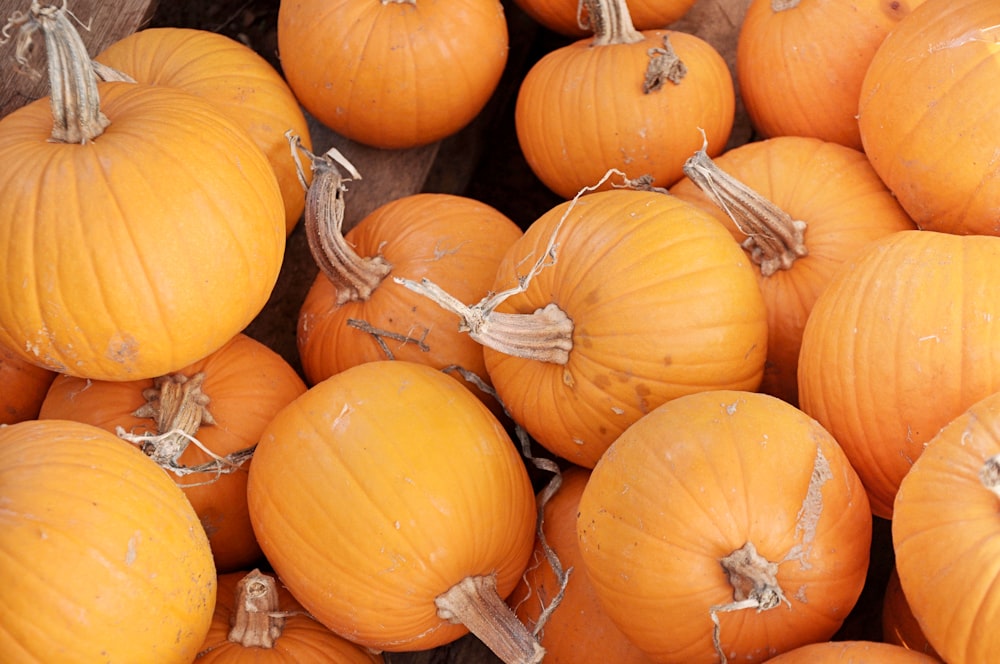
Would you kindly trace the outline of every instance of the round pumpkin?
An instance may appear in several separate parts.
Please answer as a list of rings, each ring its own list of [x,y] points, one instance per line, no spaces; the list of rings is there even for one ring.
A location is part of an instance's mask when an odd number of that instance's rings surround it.
[[[29,362],[20,355],[3,346],[0,346],[0,424],[12,424],[22,421],[36,418],[49,387],[58,374],[50,370]]]
[[[606,612],[633,642],[656,662],[694,664],[724,661],[761,662],[793,648],[832,637],[857,602],[867,574],[873,520],[863,486],[836,441],[820,424],[786,402],[757,392],[706,391],[678,398],[657,408],[624,431],[596,465],[580,499],[577,533],[585,569]]]
[[[464,128],[482,110],[498,85],[508,56],[508,32],[502,5],[498,0],[392,0],[282,0],[279,5],[277,29],[278,47],[284,73],[297,98],[313,116],[339,134],[363,144],[384,148],[405,148],[432,143]]]
[[[535,520],[534,497],[526,469],[508,434],[485,405],[448,375],[424,365],[400,360],[383,360],[354,366],[323,381],[281,410],[261,435],[250,472],[248,498],[252,523],[263,551],[274,570],[310,614],[334,632],[366,647],[392,652],[428,649],[453,641],[475,627],[457,604],[463,601],[490,608],[500,618],[506,617],[503,633],[522,635],[520,645],[534,663],[543,651],[503,603],[525,569],[533,544]],[[502,628],[493,627],[475,634],[493,648],[489,638]]]
[[[232,664],[250,662],[261,664],[281,664],[293,662],[300,664],[382,664],[383,658],[331,632],[305,612],[301,605],[281,582],[273,576],[255,569],[249,572],[232,572],[218,576],[218,592],[212,623],[196,659],[199,664]]]
[[[542,516],[541,535],[537,537],[531,561],[518,585],[507,599],[520,620],[539,634],[540,641],[546,650],[545,664],[577,664],[590,661],[613,662],[617,664],[652,664],[651,660],[628,639],[606,614],[591,584],[581,558],[576,531],[576,517],[581,495],[590,477],[590,470],[579,466],[569,466],[560,473],[559,487],[550,496],[548,487],[539,493],[538,501]]]
[[[938,660],[930,656],[900,647],[896,645],[871,641],[857,640],[853,641],[829,641],[805,645],[777,656],[767,661],[777,664],[937,664]]]
[[[937,659],[937,653],[929,643],[913,613],[902,589],[897,570],[893,566],[884,591],[881,614],[882,628],[882,637],[885,642],[929,655]]]
[[[1000,389],[1000,286],[992,276],[1000,259],[1000,238],[912,230],[897,232],[874,241],[840,269],[817,299],[804,328],[798,370],[801,408],[823,424],[843,447],[865,484],[875,515],[891,520],[898,484],[939,429],[980,399]]]
[[[732,131],[735,109],[735,94],[731,73],[724,59],[711,44],[689,33],[665,30],[636,31],[623,0],[599,0],[589,5],[592,12],[602,12],[602,19],[594,22],[595,34],[549,52],[532,66],[519,85],[515,108],[515,126],[518,143],[531,170],[550,190],[568,200],[585,188],[597,186],[608,169],[618,169],[631,179],[648,178],[651,185],[665,188],[681,178],[684,161],[703,143],[702,129],[707,138],[709,155],[721,153]]]
[[[581,3],[577,0],[516,0],[516,4],[531,18],[549,30],[567,37],[580,38],[586,37],[592,32],[585,2]],[[657,29],[666,26],[683,17],[694,4],[696,0],[633,0],[627,4],[633,24],[638,30]]]
[[[241,333],[215,352],[167,376],[137,381],[97,381],[62,375],[54,381],[41,406],[40,419],[67,419],[88,423],[119,434],[153,457],[184,491],[208,535],[218,571],[227,573],[257,563],[262,555],[251,526],[246,499],[248,469],[253,448],[266,424],[278,411],[305,391],[306,385],[288,363],[268,347]]]
[[[32,420],[0,428],[0,494],[3,507],[0,523],[0,661],[9,662],[112,661],[157,664],[187,664],[193,660],[208,631],[216,596],[216,575],[209,543],[194,511],[179,488],[152,461],[111,434],[91,425],[61,420]]]
[[[992,0],[927,0],[899,23],[880,45],[865,74],[859,102],[858,121],[864,149],[879,174],[920,228],[954,233],[1000,235],[997,210],[1000,205],[1000,183],[996,163],[996,138],[1000,133],[1000,101],[984,91],[993,89],[1000,72],[1000,51],[996,47],[1000,4]]]
[[[765,137],[789,135],[813,137],[861,150],[862,144],[856,116],[863,78],[876,51],[888,33],[923,0],[850,0],[835,2],[820,0],[753,0],[748,6],[739,30],[736,55],[737,75],[741,97],[753,126]]]
[[[798,405],[797,367],[803,329],[812,306],[835,272],[872,240],[900,230],[914,229],[914,224],[876,174],[863,153],[840,144],[809,137],[783,136],[736,146],[712,160],[701,150],[685,166],[686,177],[670,188],[671,194],[704,208],[729,229],[751,257],[768,312],[768,355],[760,390]]]
[[[991,628],[1000,617],[1000,595],[997,590],[997,559],[1000,540],[1000,521],[997,517],[1000,491],[997,480],[1000,475],[1000,393],[995,392],[975,402],[945,425],[928,443],[903,480],[896,495],[892,532],[898,577],[909,606],[928,642],[945,662],[990,662],[998,647],[998,638]]]
[[[749,260],[723,226],[698,207],[661,193],[619,189],[593,193],[555,206],[532,223],[521,238],[510,247],[499,265],[491,293],[498,294],[459,314],[472,335],[483,344],[487,370],[500,399],[516,422],[547,450],[578,465],[592,467],[608,447],[629,425],[668,399],[706,389],[755,389],[760,385],[767,349],[766,309]]]
[[[0,342],[34,363],[62,373],[101,380],[137,380],[166,374],[213,352],[244,328],[264,308],[284,258],[285,234],[283,203],[272,167],[245,131],[208,102],[174,88],[121,83],[97,84],[86,49],[61,8],[52,20],[30,20],[24,25],[52,26],[51,39],[71,49],[71,55],[54,59],[53,67],[70,63],[74,68],[56,79],[87,84],[56,88],[57,98],[37,100],[0,119],[0,251],[6,258],[4,276],[9,287],[0,291]]]
[[[176,87],[197,95],[216,105],[220,111],[245,129],[265,154],[276,175],[284,203],[286,233],[290,233],[300,218],[304,208],[304,191],[284,132],[293,131],[307,147],[311,146],[308,125],[299,103],[283,78],[262,56],[238,41],[208,30],[171,27],[145,29],[118,40],[96,56],[95,60],[116,70],[141,83]]]

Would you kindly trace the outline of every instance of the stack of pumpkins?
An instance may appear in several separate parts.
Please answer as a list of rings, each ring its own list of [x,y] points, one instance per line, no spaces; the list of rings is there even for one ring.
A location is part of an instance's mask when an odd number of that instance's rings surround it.
[[[720,52],[696,36],[667,28],[695,3],[584,0],[578,8],[518,0],[524,11],[549,29],[579,39],[542,57],[521,81],[516,101],[517,138],[531,171],[563,201],[523,229],[482,201],[451,194],[419,194],[388,202],[351,229],[342,228],[350,155],[313,153],[302,108],[345,137],[381,148],[407,148],[452,136],[481,112],[504,71],[509,35],[497,0],[374,2],[283,0],[277,26],[284,78],[252,50],[201,30],[149,29],[122,40],[91,61],[64,9],[34,5],[5,30],[23,40],[44,32],[53,94],[0,120],[0,233],[7,259],[0,305],[0,405],[7,425],[0,429],[0,660],[191,662],[303,647],[338,662],[376,662],[382,654],[433,650],[472,632],[506,664],[545,662],[982,662],[997,648],[988,626],[997,613],[991,559],[1000,524],[1000,387],[991,362],[1000,361],[1000,286],[994,275],[1000,250],[997,104],[983,91],[1000,76],[1000,6],[991,0],[876,1],[752,0],[740,25],[735,80]],[[263,309],[282,267],[285,241],[300,220],[319,270],[296,321],[301,373],[243,330]],[[833,641],[869,579],[873,523],[891,523],[895,570],[885,596],[883,641]],[[727,149],[737,101],[735,81],[760,140]]]

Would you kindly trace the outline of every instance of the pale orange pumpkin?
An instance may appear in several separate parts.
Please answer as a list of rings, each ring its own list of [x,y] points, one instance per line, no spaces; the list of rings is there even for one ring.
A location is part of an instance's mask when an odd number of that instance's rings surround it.
[[[279,412],[262,432],[250,471],[247,499],[256,536],[273,569],[308,612],[332,631],[366,647],[392,652],[427,649],[449,643],[471,630],[507,662],[539,662],[544,651],[503,602],[523,573],[532,549],[536,521],[533,490],[524,464],[507,433],[486,406],[448,375],[424,365],[397,359],[364,363],[334,375],[310,389]]]
[[[266,303],[281,266],[286,238],[282,198],[272,167],[244,130],[206,101],[172,88],[122,83],[97,84],[90,59],[64,8],[37,8],[41,14],[25,13],[25,29],[43,29],[62,57],[52,57],[56,96],[25,105],[0,120],[0,240],[6,287],[0,291],[0,342],[30,361],[62,373],[103,380],[136,380],[170,373],[218,349],[252,320]]]
[[[134,444],[155,459],[186,493],[208,535],[218,570],[225,573],[257,563],[261,556],[249,518],[246,497],[248,470],[254,445],[265,426],[277,412],[307,389],[301,378],[283,358],[259,342],[241,333],[214,353],[162,378],[133,381],[95,381],[62,375],[55,380],[40,407],[40,419],[66,419],[85,422],[119,434],[123,445]]]
[[[304,208],[304,192],[285,135],[288,130],[298,135],[306,146],[311,146],[307,122],[297,100],[283,78],[262,56],[243,44],[224,35],[201,29],[164,27],[141,30],[115,42],[95,57],[96,61],[126,75],[139,83],[176,87],[199,96],[216,105],[222,113],[244,128],[266,155],[276,175],[284,203],[286,233],[290,233],[300,218]]]
[[[500,0],[411,0],[384,2],[377,0],[281,0],[277,27],[278,47],[283,71],[294,93],[309,112],[328,127],[354,141],[382,148],[407,148],[435,142],[462,129],[482,110],[498,85],[508,56],[508,30]]]
[[[79,661],[154,662],[158,664],[187,664],[193,660],[208,631],[216,598],[216,575],[209,543],[194,511],[179,488],[149,458],[100,428],[64,420],[32,420],[0,428],[0,578],[0,662],[60,662]]]
[[[0,424],[12,424],[22,421],[36,418],[49,387],[58,374],[50,370],[29,362],[6,347],[0,346]]]
[[[577,530],[583,563],[604,609],[624,633],[654,661],[675,663],[761,662],[793,648],[832,637],[857,602],[867,575],[873,521],[863,486],[834,438],[817,422],[786,402],[758,392],[706,391],[678,398],[657,408],[623,432],[595,467],[580,500]]]
[[[798,404],[797,366],[803,330],[814,302],[836,271],[872,240],[898,231],[915,229],[914,224],[882,182],[863,153],[836,143],[808,137],[783,136],[736,146],[713,160],[700,150],[685,166],[687,176],[670,189],[671,193],[706,210],[727,227],[752,258],[768,312],[768,356],[760,391],[779,397],[794,405]]]

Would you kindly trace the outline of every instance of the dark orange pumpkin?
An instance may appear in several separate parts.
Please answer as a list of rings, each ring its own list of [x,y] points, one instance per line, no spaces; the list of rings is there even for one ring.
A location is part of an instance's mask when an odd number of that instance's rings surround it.
[[[10,424],[36,418],[49,387],[58,374],[50,370],[29,362],[20,355],[0,345],[0,424]]]

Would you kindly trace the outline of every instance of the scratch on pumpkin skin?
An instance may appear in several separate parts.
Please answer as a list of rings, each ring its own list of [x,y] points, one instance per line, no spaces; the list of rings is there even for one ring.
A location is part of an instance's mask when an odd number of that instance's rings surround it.
[[[834,477],[829,462],[823,454],[821,449],[817,446],[815,461],[807,491],[796,517],[795,535],[801,540],[783,557],[782,562],[797,559],[803,569],[811,569],[811,564],[808,560],[812,543],[815,537],[817,526],[823,510],[822,486]]]
[[[960,35],[953,39],[930,45],[928,50],[929,55],[938,51],[964,46],[969,43],[978,42],[993,44],[1000,42],[1000,34],[995,34],[991,36],[989,33],[1000,30],[1000,24],[986,27],[976,27]]]

